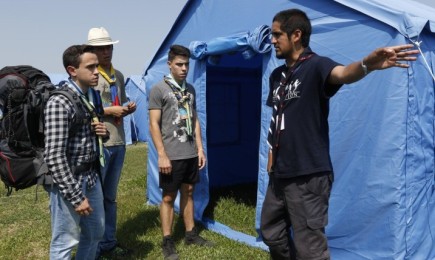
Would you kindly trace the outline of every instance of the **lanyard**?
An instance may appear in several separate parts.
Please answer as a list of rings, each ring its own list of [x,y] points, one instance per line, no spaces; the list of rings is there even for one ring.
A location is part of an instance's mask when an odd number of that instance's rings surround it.
[[[93,123],[94,122],[99,122],[99,119],[97,113],[96,113],[94,105],[88,101],[87,97],[86,97],[81,89],[77,86],[75,82],[70,79],[69,80],[69,81],[74,88],[79,92],[81,100],[84,103],[88,110],[91,115]],[[105,162],[103,144],[102,136],[96,136],[98,137],[99,155],[99,161],[101,166],[103,167],[105,166]],[[92,103],[93,98],[91,93],[90,92],[91,90],[89,89],[87,94],[90,96]],[[95,144],[94,142],[94,150],[96,150]]]
[[[286,90],[286,86],[292,77],[294,72],[298,70],[303,62],[307,60],[314,55],[308,47],[300,56],[294,65],[289,68],[286,74],[285,78],[282,78],[278,87],[277,93],[280,97],[277,112],[276,110],[275,118],[277,118],[274,142],[273,142],[276,149],[280,148],[279,147],[279,142],[281,130],[281,126],[283,115],[283,111],[285,107],[290,103],[285,101],[285,97],[289,89]]]

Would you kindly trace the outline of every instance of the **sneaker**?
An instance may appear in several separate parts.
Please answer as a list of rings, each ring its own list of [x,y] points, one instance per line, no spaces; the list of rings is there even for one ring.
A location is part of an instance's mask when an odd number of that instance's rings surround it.
[[[163,238],[162,249],[162,250],[164,257],[165,260],[177,260],[179,259],[178,255],[176,251],[175,244],[171,236],[166,236]]]
[[[186,245],[195,245],[208,247],[212,247],[216,244],[210,241],[209,241],[198,235],[198,233],[195,227],[191,230],[193,231],[187,231],[185,235],[184,241]]]
[[[110,260],[123,259],[131,255],[132,251],[118,244],[116,246],[111,249],[107,251],[102,251],[99,257],[98,256],[98,260]]]

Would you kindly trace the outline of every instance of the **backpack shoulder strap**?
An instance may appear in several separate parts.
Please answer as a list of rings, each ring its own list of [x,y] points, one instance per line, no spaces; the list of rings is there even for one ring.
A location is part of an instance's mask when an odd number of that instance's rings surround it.
[[[81,100],[79,95],[67,86],[61,86],[55,90],[51,92],[51,95],[62,95],[64,96],[73,104],[75,112],[76,112],[75,116],[72,121],[72,125],[69,131],[70,136],[71,136],[75,135],[79,128],[84,124],[90,123],[90,119],[86,112],[87,110]]]
[[[98,117],[100,118],[104,116],[104,108],[102,103],[101,94],[99,90],[95,90],[94,88],[89,88],[88,92],[89,91],[91,91],[94,98],[94,109]]]

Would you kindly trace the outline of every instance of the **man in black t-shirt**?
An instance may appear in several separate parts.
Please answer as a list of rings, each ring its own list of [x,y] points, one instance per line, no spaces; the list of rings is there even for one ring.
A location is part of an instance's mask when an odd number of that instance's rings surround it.
[[[309,44],[311,32],[311,24],[306,14],[298,9],[283,10],[274,16],[272,27],[272,44],[274,45],[277,58],[284,59],[286,64],[275,69],[270,76],[270,89],[267,105],[274,107],[268,139],[270,149],[268,167],[270,179],[261,214],[261,230],[263,241],[268,245],[272,259],[329,259],[330,255],[325,234],[330,193],[333,179],[333,171],[329,151],[329,128],[328,124],[329,100],[343,84],[348,84],[360,80],[371,71],[395,67],[406,68],[410,65],[400,62],[417,60],[413,55],[418,54],[418,50],[407,50],[414,46],[410,44],[377,49],[360,61],[344,66],[326,57],[319,56],[311,51]],[[290,236],[289,228],[293,228]]]

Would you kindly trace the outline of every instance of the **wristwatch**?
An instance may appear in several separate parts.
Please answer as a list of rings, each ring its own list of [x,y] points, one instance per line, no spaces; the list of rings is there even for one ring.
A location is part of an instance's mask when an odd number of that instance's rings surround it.
[[[370,72],[365,64],[364,65],[364,61],[362,58],[361,62],[361,66],[363,70],[364,74],[365,75],[366,75]]]

